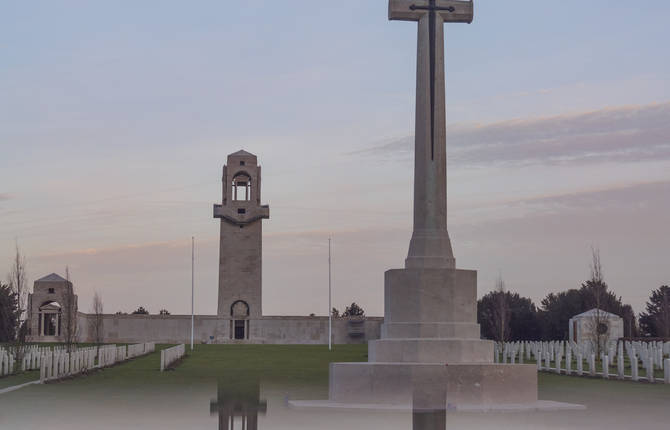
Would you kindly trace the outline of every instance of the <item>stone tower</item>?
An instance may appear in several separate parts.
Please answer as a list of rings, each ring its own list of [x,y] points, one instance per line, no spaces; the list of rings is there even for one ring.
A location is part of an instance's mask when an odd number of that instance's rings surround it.
[[[241,150],[227,156],[227,164],[223,166],[223,181],[222,204],[214,205],[214,218],[221,218],[220,233],[219,282],[218,303],[218,316],[231,318],[230,338],[238,339],[249,338],[249,318],[257,318],[262,316],[262,220],[269,218],[269,207],[261,204],[261,168],[258,164],[256,155]]]

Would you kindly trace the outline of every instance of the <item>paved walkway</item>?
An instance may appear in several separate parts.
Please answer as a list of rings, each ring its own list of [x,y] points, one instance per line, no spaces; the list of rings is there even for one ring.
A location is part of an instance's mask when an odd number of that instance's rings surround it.
[[[13,386],[1,389],[0,390],[0,394],[4,394],[9,392],[14,391],[29,385],[37,384],[41,383],[40,382],[39,378],[38,380],[32,381],[18,385]]]

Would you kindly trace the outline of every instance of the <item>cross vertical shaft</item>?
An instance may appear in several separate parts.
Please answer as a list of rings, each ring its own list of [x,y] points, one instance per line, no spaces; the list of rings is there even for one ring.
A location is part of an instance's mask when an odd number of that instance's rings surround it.
[[[444,51],[444,22],[471,22],[473,13],[472,1],[431,0],[389,0],[389,19],[418,21],[417,54],[414,191],[413,232],[405,264],[406,268],[455,268],[455,261],[447,228],[446,143],[446,115],[445,92]]]

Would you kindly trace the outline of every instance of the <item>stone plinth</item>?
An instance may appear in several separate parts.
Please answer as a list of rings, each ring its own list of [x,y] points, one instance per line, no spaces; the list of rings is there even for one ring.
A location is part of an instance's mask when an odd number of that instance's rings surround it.
[[[385,323],[390,329],[395,324],[423,324],[427,331],[429,326],[442,325],[442,329],[437,328],[437,332],[428,334],[441,337],[441,329],[450,337],[471,338],[479,338],[478,326],[476,322],[477,296],[477,272],[470,270],[448,269],[393,269],[385,272]]]
[[[395,269],[385,272],[385,315],[381,339],[369,342],[369,362],[459,363],[493,363],[493,342],[480,339],[480,330],[476,320],[476,296],[477,282],[476,271],[452,269]]]

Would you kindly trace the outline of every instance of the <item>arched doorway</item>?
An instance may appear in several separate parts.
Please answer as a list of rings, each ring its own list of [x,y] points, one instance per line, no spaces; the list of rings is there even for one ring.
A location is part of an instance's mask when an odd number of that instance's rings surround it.
[[[231,306],[230,314],[231,316],[231,320],[230,335],[231,339],[240,340],[249,339],[249,314],[250,316],[249,306],[244,300],[236,300]]]

